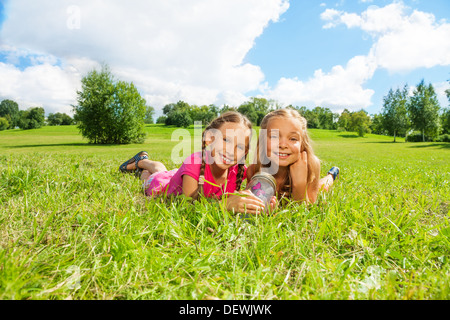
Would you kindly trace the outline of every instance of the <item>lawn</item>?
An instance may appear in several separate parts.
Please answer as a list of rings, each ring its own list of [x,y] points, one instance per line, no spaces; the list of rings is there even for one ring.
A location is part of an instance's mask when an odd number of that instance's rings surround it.
[[[322,176],[333,165],[341,167],[341,176],[330,192],[321,195],[315,205],[308,206],[291,203],[278,209],[276,216],[259,216],[246,219],[225,210],[222,203],[203,199],[194,203],[181,197],[172,201],[145,198],[137,178],[119,173],[118,166],[140,150],[147,150],[152,159],[161,161],[170,169],[178,167],[171,159],[171,151],[180,142],[171,140],[173,128],[156,125],[147,125],[148,136],[145,144],[95,146],[82,139],[75,127],[49,127],[27,131],[0,131],[0,299],[246,299],[331,299],[336,300],[359,299],[450,299],[450,144],[393,142],[393,137],[371,135],[361,138],[352,133],[321,130],[309,130],[316,154],[322,161]]]

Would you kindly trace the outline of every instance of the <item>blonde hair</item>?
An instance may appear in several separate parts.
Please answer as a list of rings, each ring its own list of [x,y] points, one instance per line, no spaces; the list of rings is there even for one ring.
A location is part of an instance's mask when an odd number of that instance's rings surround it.
[[[271,112],[264,117],[260,125],[260,129],[267,129],[270,120],[276,118],[291,118],[296,119],[300,122],[301,144],[301,152],[307,151],[307,185],[311,183],[316,177],[315,175],[317,163],[316,158],[312,146],[312,142],[307,131],[307,120],[299,114],[297,110],[289,108],[279,109]],[[270,161],[266,153],[267,148],[261,148],[260,144],[268,142],[265,139],[264,135],[260,135],[257,144],[256,161],[255,172],[259,172],[262,168],[270,166]],[[284,185],[281,190],[289,196],[290,196],[292,190],[291,177],[288,170],[288,173]]]
[[[198,194],[202,194],[203,192],[204,175],[206,162],[205,160],[206,146],[206,134],[208,130],[218,129],[224,124],[228,122],[241,124],[248,128],[251,133],[252,125],[248,118],[238,112],[233,111],[229,111],[224,113],[212,121],[205,129],[202,134],[202,163],[200,169],[199,183],[198,190]],[[236,191],[240,190],[244,174],[245,169],[245,165],[241,160],[238,164],[238,170],[236,180]],[[245,159],[247,155],[249,150],[249,143],[246,143],[245,150]]]

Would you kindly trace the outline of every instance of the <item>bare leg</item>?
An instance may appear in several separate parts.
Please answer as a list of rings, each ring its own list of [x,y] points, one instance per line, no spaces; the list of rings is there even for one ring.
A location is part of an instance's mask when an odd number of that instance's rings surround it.
[[[337,167],[332,167],[325,177],[319,180],[319,190],[322,191],[328,191],[334,183],[334,181],[339,175],[339,171],[341,170]]]
[[[166,167],[161,162],[149,160],[150,159],[145,159],[138,162],[138,167],[144,170],[141,175],[141,180],[146,180],[151,174],[162,171],[167,171]],[[135,170],[136,166],[134,162],[127,165],[127,169],[131,170]]]
[[[327,176],[319,180],[319,190],[322,191],[328,191],[331,186],[332,186],[334,182],[333,177],[331,174],[328,174]]]

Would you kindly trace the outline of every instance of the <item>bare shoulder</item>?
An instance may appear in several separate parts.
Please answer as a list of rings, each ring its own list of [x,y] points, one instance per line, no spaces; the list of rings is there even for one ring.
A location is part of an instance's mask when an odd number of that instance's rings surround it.
[[[249,182],[255,173],[256,164],[255,166],[255,164],[251,164],[247,169],[247,174],[246,172],[247,178],[247,179]]]

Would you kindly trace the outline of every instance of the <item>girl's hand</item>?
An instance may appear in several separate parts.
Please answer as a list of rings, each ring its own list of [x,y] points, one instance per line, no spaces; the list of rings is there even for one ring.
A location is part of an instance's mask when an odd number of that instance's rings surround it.
[[[270,202],[270,212],[274,212],[275,208],[276,210],[278,206],[278,201],[276,197],[274,196],[273,196]]]
[[[234,194],[228,195],[226,201],[226,209],[232,211],[242,213],[259,214],[264,211],[265,207],[264,202],[260,199],[253,195],[250,190],[245,190],[243,191],[239,191]],[[272,200],[271,205],[272,207]]]
[[[290,173],[292,178],[292,182],[293,186],[306,186],[308,170],[307,165],[308,164],[307,159],[307,151],[302,151],[304,152],[300,152],[299,159],[294,163],[290,166]]]

